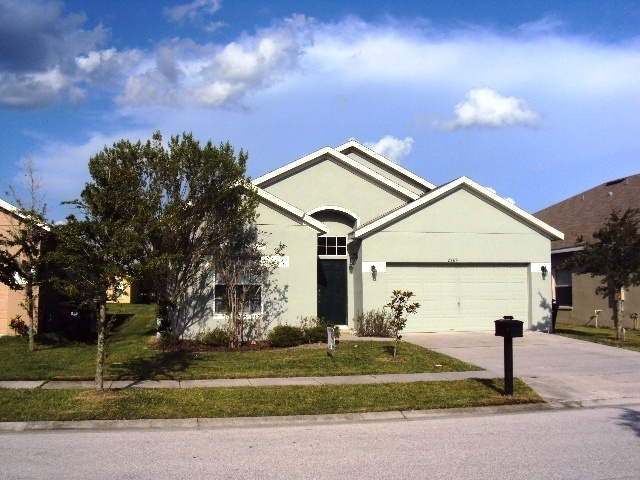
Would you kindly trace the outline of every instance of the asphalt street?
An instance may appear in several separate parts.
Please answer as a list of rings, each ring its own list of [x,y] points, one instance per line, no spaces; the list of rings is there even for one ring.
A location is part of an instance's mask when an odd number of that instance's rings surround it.
[[[427,478],[432,479],[581,479],[640,479],[640,404],[624,407],[576,408],[518,413],[481,414],[464,412],[426,419],[310,424],[290,424],[223,428],[68,431],[52,430],[40,432],[5,433],[0,435],[0,479],[139,479],[143,480],[224,478],[231,479],[322,479],[326,478],[381,479]]]

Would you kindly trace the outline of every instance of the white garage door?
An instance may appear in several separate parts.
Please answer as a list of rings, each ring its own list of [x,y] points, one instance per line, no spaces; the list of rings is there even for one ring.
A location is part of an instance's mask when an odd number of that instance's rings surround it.
[[[513,315],[515,319],[524,321],[526,329],[528,322],[528,298],[527,267],[518,265],[480,266],[458,265],[420,265],[388,264],[386,277],[389,294],[395,289],[412,291],[421,306],[416,314],[410,316],[405,331],[412,332],[494,330],[494,320],[506,315]]]

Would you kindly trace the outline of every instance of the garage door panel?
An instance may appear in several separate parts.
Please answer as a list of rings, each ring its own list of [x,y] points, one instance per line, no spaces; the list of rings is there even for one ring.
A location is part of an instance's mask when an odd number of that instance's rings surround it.
[[[421,304],[417,314],[410,316],[405,331],[441,331],[458,330],[462,331],[477,330],[494,330],[494,320],[508,314],[526,322],[528,314],[528,298],[527,267],[520,265],[491,266],[449,265],[398,265],[388,264],[387,269],[387,285],[390,294],[393,289],[414,291],[415,300]]]

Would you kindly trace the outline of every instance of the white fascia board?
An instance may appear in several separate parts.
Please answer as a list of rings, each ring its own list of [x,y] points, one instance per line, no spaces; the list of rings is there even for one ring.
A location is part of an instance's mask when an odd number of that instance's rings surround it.
[[[10,213],[15,215],[20,218],[27,218],[21,213],[19,208],[9,203],[2,199],[0,199],[0,207]],[[46,231],[50,231],[50,227],[45,224],[39,224],[37,225]]]
[[[335,148],[337,150],[341,152],[350,148],[354,148],[373,158],[380,163],[415,182],[431,190],[437,186],[395,163],[367,147],[354,140],[349,140],[349,141]]]
[[[431,202],[458,188],[465,187],[486,198],[492,202],[511,212],[525,221],[545,233],[552,239],[564,239],[564,234],[517,207],[491,191],[466,177],[463,176],[451,182],[440,187],[417,200],[397,210],[391,212],[387,215],[368,225],[355,231],[354,238],[360,238],[371,232],[376,230],[389,223],[410,213],[426,204]]]
[[[255,187],[259,197],[271,204],[274,205],[291,214],[303,222],[308,224],[319,231],[325,234],[329,232],[329,228],[325,224],[306,214],[305,212],[274,195],[258,187]]]
[[[0,208],[2,208],[7,211],[14,214],[21,216],[18,212],[18,208],[2,199],[0,199]]]
[[[419,198],[419,195],[414,193],[390,180],[367,167],[364,166],[338,151],[330,147],[325,147],[321,149],[260,177],[256,178],[252,183],[257,187],[273,179],[294,171],[313,161],[321,159],[325,155],[333,158],[346,165],[350,168],[377,182],[377,183],[382,184],[412,200]]]
[[[578,246],[576,247],[568,247],[557,249],[552,249],[551,252],[552,256],[554,254],[568,253],[580,251],[584,250],[584,246]]]

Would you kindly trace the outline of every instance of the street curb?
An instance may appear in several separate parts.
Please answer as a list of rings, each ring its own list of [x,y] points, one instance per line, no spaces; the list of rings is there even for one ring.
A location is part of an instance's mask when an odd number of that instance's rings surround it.
[[[620,407],[631,405],[640,405],[640,398],[591,400],[580,402],[559,402],[441,409],[406,411],[395,411],[337,414],[254,417],[163,419],[114,420],[58,421],[14,422],[0,422],[0,432],[32,432],[36,431],[87,430],[103,431],[128,430],[176,429],[185,430],[239,428],[298,425],[315,425],[362,422],[378,422],[404,420],[409,421],[455,417],[514,414],[520,413],[568,410],[577,408]]]

